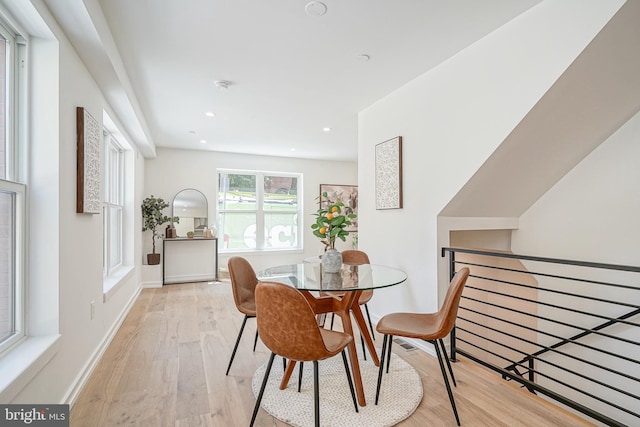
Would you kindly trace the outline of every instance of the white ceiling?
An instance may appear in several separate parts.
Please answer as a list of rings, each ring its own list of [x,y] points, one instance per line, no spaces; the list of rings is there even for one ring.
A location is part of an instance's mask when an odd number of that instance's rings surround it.
[[[357,112],[432,68],[542,0],[324,0],[328,10],[324,16],[310,16],[304,12],[309,0],[51,0],[46,4],[98,82],[104,86],[103,92],[130,135],[146,155],[153,155],[156,147],[166,147],[294,157],[353,161],[357,159]],[[227,90],[219,90],[213,82],[223,79],[231,83]],[[205,117],[207,110],[216,113],[214,118]],[[371,56],[368,62],[359,57],[364,54]]]

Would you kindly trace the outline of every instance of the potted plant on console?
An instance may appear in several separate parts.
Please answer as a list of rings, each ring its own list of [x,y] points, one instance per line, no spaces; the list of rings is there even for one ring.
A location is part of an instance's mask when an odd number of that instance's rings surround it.
[[[179,223],[179,217],[171,217],[164,215],[163,210],[167,208],[170,205],[161,198],[157,198],[152,195],[144,199],[141,206],[142,210],[143,223],[143,227],[142,231],[152,230],[152,253],[147,255],[147,263],[150,265],[156,265],[160,263],[160,254],[156,252],[155,241],[158,235],[156,228],[168,222],[174,222]]]

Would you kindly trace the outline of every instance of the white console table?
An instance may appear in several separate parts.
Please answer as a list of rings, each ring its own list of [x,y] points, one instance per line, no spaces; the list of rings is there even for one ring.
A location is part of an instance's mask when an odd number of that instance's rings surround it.
[[[173,238],[163,239],[162,285],[167,284],[183,283],[201,281],[219,281],[218,254],[218,238],[195,237],[193,238],[179,237]]]

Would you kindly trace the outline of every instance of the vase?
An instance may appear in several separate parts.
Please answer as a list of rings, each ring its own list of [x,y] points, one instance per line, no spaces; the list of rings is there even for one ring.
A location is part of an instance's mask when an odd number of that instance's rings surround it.
[[[340,290],[344,287],[342,285],[343,283],[341,274],[339,272],[333,273],[324,271],[324,273],[322,276],[322,282],[321,282],[323,290]]]
[[[327,273],[335,273],[339,272],[342,265],[342,256],[340,252],[335,249],[330,249],[326,250],[322,257],[321,263],[323,271]]]

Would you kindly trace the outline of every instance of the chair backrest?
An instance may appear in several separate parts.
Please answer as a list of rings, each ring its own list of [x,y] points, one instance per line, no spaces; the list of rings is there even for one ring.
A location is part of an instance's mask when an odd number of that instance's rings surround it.
[[[358,250],[345,250],[341,252],[344,264],[358,265],[361,264],[370,264],[368,256],[365,252]]]
[[[355,265],[370,264],[369,257],[365,252],[358,250],[345,250],[341,252],[344,264],[351,265]],[[365,304],[372,298],[373,294],[373,290],[364,290],[360,296],[359,300],[359,304]]]
[[[307,361],[318,360],[326,358],[328,353],[312,308],[307,300],[299,291],[292,287],[281,283],[269,282],[260,282],[256,288],[257,327],[259,335],[263,343],[273,352],[286,358],[298,361]]]
[[[246,314],[255,314],[246,312],[250,306],[250,311],[254,311],[255,299],[255,290],[258,280],[254,270],[248,261],[244,257],[233,256],[228,261],[228,268],[236,307],[242,312]]]
[[[451,281],[442,306],[437,316],[439,321],[438,334],[443,337],[450,333],[454,326],[459,306],[460,298],[470,272],[469,268],[464,267],[455,274]]]

